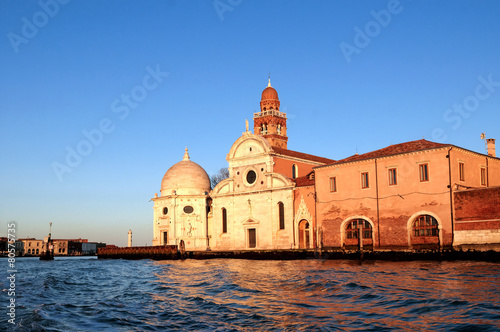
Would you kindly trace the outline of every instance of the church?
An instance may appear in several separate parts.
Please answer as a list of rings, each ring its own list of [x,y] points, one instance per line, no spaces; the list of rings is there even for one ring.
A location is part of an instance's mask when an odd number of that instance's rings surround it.
[[[209,250],[231,251],[236,250],[323,249],[386,250],[441,249],[462,246],[500,245],[500,159],[495,156],[495,139],[487,139],[488,154],[481,154],[452,145],[420,140],[398,144],[360,155],[334,160],[287,149],[287,116],[280,109],[278,94],[269,81],[262,93],[259,112],[253,114],[253,134],[247,120],[246,131],[233,144],[227,155],[229,177],[211,188],[210,178],[203,168],[191,160],[187,147],[181,161],[169,168],[162,179],[160,194],[154,196],[154,222],[153,246],[177,245],[190,251]]]

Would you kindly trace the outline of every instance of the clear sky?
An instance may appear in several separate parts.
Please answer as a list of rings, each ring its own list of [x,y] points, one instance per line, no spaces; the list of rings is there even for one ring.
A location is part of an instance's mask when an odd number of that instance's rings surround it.
[[[134,245],[151,245],[153,232],[153,203],[149,201],[160,189],[161,179],[168,168],[182,159],[185,146],[189,147],[191,159],[199,164],[211,175],[227,165],[226,154],[259,107],[261,91],[267,86],[268,72],[281,100],[281,110],[288,113],[289,149],[335,159],[367,152],[393,144],[424,138],[433,141],[449,143],[482,153],[486,150],[479,134],[500,140],[500,1],[391,1],[291,1],[227,0],[205,1],[158,0],[141,1],[53,0],[31,1],[1,0],[0,5],[0,136],[0,235],[6,236],[7,222],[17,221],[18,236],[42,238],[48,233],[48,222],[53,222],[52,233],[55,238],[82,238],[126,246],[128,229],[134,232]]]

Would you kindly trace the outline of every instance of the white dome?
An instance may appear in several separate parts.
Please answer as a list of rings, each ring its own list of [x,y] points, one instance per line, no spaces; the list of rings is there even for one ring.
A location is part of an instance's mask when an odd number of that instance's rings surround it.
[[[171,195],[175,190],[177,195],[203,195],[210,190],[211,186],[209,177],[205,170],[201,166],[196,163],[191,161],[189,157],[187,147],[186,149],[183,160],[172,166],[165,174],[162,180],[161,187],[161,195],[166,196]]]

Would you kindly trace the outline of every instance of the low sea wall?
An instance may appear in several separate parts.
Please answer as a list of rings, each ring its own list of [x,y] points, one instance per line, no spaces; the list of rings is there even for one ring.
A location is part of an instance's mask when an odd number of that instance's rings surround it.
[[[168,245],[166,246],[153,246],[131,247],[105,248],[100,248],[97,255],[99,259],[143,259],[166,260],[172,260],[181,258],[181,256],[176,245]]]
[[[336,250],[306,250],[302,249],[290,250],[252,250],[230,251],[187,251],[181,253],[175,245],[170,246],[132,247],[101,249],[98,251],[98,259],[146,259],[161,260],[194,259],[202,260],[207,259],[240,259],[263,260],[289,260],[312,259],[321,259],[332,260],[337,259],[360,260],[380,260],[399,261],[422,260],[468,260],[500,262],[500,252],[491,250],[487,251],[471,250],[420,250],[398,251],[358,251]]]

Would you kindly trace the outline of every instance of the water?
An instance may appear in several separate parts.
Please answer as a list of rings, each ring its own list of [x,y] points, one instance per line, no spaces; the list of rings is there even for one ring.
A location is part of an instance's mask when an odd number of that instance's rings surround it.
[[[448,331],[500,331],[500,264],[468,261],[452,262],[417,261],[409,262],[317,260],[287,261],[218,260],[152,261],[101,260],[84,258],[61,258],[46,262],[33,258],[17,258],[16,267],[18,271],[16,282],[16,320],[15,331],[283,331],[382,331],[386,330],[411,331],[435,330]],[[6,280],[7,260],[2,260],[1,289],[9,288]],[[10,326],[4,309],[0,321],[0,330]],[[7,291],[3,290],[0,300],[4,308],[9,302]]]

